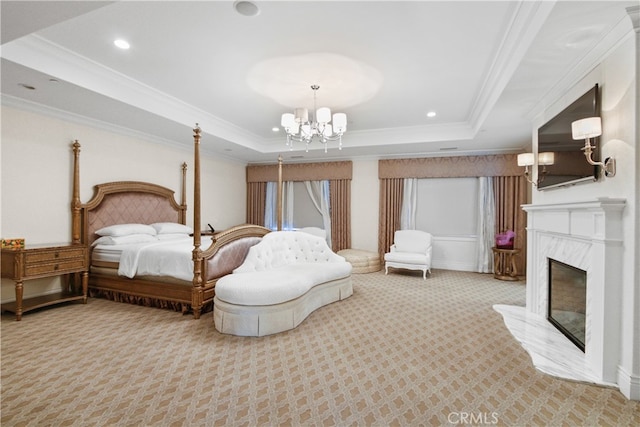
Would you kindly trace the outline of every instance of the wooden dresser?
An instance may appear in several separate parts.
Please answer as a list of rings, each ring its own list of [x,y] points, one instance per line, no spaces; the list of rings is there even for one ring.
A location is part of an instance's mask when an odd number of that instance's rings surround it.
[[[1,277],[15,279],[15,302],[2,304],[1,310],[15,313],[17,321],[22,319],[22,314],[28,311],[50,305],[68,301],[81,300],[86,303],[87,299],[89,250],[86,245],[65,243],[67,244],[27,245],[23,248],[11,249],[2,249],[1,256]],[[23,300],[23,292],[24,282],[27,280],[59,276],[68,276],[68,280],[61,292],[30,298]]]

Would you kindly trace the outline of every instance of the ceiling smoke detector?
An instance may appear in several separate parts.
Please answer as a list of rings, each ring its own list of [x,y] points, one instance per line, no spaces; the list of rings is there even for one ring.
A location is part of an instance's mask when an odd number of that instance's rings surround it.
[[[254,16],[259,15],[260,11],[257,5],[252,2],[244,0],[235,1],[233,5],[235,10],[240,14],[244,16]]]

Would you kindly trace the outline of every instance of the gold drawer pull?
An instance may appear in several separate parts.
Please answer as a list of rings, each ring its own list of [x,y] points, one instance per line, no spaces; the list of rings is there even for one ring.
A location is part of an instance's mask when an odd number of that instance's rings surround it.
[[[59,252],[55,252],[54,257],[57,258],[59,257]]]
[[[54,267],[54,270],[58,270],[59,269],[59,265],[57,263]]]

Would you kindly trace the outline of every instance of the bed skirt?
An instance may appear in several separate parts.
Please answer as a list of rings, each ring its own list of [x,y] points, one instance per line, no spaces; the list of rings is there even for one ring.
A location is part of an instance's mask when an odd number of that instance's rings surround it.
[[[139,296],[115,291],[89,288],[89,297],[102,298],[117,302],[121,302],[148,307],[167,309],[185,314],[191,313],[191,308],[190,304],[156,298]],[[204,304],[202,308],[201,313],[211,312],[213,308],[213,301]]]

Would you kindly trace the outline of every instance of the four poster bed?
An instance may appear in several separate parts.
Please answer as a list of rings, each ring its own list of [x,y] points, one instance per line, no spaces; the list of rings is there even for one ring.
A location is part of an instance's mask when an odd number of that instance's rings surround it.
[[[182,164],[182,184],[181,203],[176,202],[173,190],[151,183],[133,181],[113,182],[96,185],[94,196],[86,203],[80,202],[79,161],[80,145],[77,140],[73,145],[74,159],[72,214],[72,241],[76,244],[86,244],[90,249],[89,294],[114,300],[193,313],[197,320],[202,312],[212,309],[215,285],[219,278],[229,274],[243,262],[250,247],[258,243],[269,230],[263,227],[249,224],[241,225],[207,236],[201,236],[200,185],[200,130],[197,126],[194,130],[194,213],[193,228],[186,227],[186,164]]]

